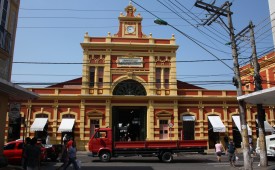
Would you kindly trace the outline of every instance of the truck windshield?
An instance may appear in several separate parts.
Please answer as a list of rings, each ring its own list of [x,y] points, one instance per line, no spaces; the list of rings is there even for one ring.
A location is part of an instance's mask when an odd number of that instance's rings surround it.
[[[94,137],[95,138],[107,138],[107,132],[105,131],[99,131],[101,132],[97,132]]]

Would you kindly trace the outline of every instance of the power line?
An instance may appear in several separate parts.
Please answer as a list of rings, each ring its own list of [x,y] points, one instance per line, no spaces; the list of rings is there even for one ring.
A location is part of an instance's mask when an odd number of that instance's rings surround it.
[[[203,31],[201,30],[197,27],[193,25],[193,24],[183,17],[170,8],[169,7],[159,0],[156,0],[168,9],[178,16],[183,20],[184,20],[191,25],[196,29],[202,34],[207,36],[213,39],[222,44],[226,44],[222,42],[211,36],[207,34]],[[223,53],[227,54],[231,54],[231,53],[220,50],[216,48],[210,46],[204,43],[197,41],[200,43],[210,48]],[[172,3],[170,0],[169,1]]]
[[[41,8],[20,8],[20,10],[38,11],[68,11],[83,12],[121,12],[121,10],[105,9],[69,9],[61,8],[57,9]],[[160,13],[170,13],[172,12],[162,11],[153,11],[151,12]],[[137,12],[144,12],[146,11],[142,11],[138,10]],[[182,13],[186,13],[188,12],[184,12]]]
[[[69,65],[75,65],[82,64],[80,65],[86,64],[90,64],[92,63],[75,62],[44,62],[28,61],[14,61],[13,64],[49,64],[49,65],[51,64],[56,65],[54,64]],[[204,62],[208,62],[225,61],[230,61],[233,59],[206,59],[204,60],[190,60],[182,61],[184,60],[178,61],[170,61],[171,63],[175,62],[176,63],[189,63]],[[156,63],[159,61],[146,62],[143,61],[143,62],[140,63]],[[108,63],[103,63],[106,64],[118,64],[118,62],[110,62]],[[93,65],[97,64],[98,65],[103,65],[100,63],[93,63]],[[246,58],[240,58],[243,59],[248,59]]]
[[[207,49],[200,44],[201,42],[197,40],[183,32],[172,25],[168,25],[170,26],[179,32],[190,40],[192,41],[206,51],[220,61],[225,65],[231,70],[233,70],[231,67],[221,60],[218,58],[220,57],[218,57]],[[149,11],[145,9],[145,8],[138,4],[134,1],[131,1],[134,3],[151,14],[157,18],[160,18],[156,16],[156,15]]]
[[[68,77],[75,76],[79,77],[83,76],[79,74],[77,75],[78,74],[73,75],[67,74],[38,74],[40,73],[35,74],[31,73],[33,74],[23,73],[13,73],[12,76],[54,76],[61,77],[70,76]],[[181,75],[176,75],[176,77],[187,78],[191,78],[206,77],[217,77],[232,76],[232,74],[206,74],[200,75],[202,74],[185,75],[183,75],[179,74]]]

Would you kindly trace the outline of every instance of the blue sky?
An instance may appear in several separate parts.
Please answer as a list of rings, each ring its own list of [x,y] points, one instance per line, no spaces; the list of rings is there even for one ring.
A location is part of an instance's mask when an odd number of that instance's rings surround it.
[[[102,0],[98,1],[92,0],[46,0],[29,0],[21,2],[14,54],[14,61],[12,75],[12,82],[17,83],[56,83],[69,80],[80,77],[82,73],[82,64],[20,64],[15,62],[72,63],[82,63],[82,50],[80,44],[84,39],[85,32],[88,32],[90,36],[107,36],[107,33],[116,34],[118,30],[118,17],[121,12],[125,13],[124,8],[129,4],[129,0]],[[235,87],[230,83],[233,76],[233,72],[229,67],[233,67],[231,51],[231,47],[224,44],[230,41],[227,31],[220,23],[216,22],[209,26],[203,26],[199,24],[207,17],[207,12],[194,6],[195,0],[133,0],[138,4],[158,17],[163,19],[198,41],[203,46],[220,59],[229,59],[224,61],[226,65],[219,61],[203,61],[206,60],[217,60],[215,58],[193,42],[169,26],[161,26],[157,25],[153,22],[156,17],[146,11],[134,3],[133,4],[137,9],[136,14],[140,13],[143,18],[143,33],[147,35],[152,33],[154,38],[170,38],[175,33],[176,43],[180,46],[177,52],[177,79],[209,89],[226,90],[235,90]],[[268,7],[268,1],[252,0],[229,0],[233,3],[230,10],[233,12],[233,22],[236,34],[248,25],[250,20],[255,24],[255,33],[258,56],[273,48]],[[240,42],[239,48],[241,65],[248,62],[251,51],[249,41]],[[220,6],[226,1],[222,0],[216,0],[215,6]],[[25,87],[42,87],[35,85],[22,85]],[[209,3],[214,0],[204,0],[204,2]],[[222,17],[223,21],[227,24],[227,19]],[[214,83],[211,81],[221,81],[221,83]]]

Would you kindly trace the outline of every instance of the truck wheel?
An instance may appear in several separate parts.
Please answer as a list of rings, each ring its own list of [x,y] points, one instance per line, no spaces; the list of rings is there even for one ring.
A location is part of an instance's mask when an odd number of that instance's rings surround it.
[[[163,156],[161,157],[163,162],[168,163],[172,162],[173,158],[172,153],[170,152],[165,152],[161,155]]]
[[[111,157],[109,152],[105,151],[103,151],[100,155],[100,160],[103,162],[109,162]]]

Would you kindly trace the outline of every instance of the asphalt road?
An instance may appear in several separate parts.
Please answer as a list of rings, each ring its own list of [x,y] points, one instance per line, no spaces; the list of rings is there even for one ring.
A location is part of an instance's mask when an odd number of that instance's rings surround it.
[[[243,161],[241,153],[238,155],[240,159],[236,164],[236,167],[231,167],[227,160],[227,156],[225,155],[222,156],[222,162],[217,162],[216,156],[213,154],[204,155],[196,154],[191,154],[175,156],[173,163],[163,163],[159,161],[157,157],[137,157],[139,156],[131,157],[124,157],[112,158],[110,162],[100,162],[98,158],[88,157],[86,152],[79,152],[77,156],[78,159],[81,160],[81,169],[86,170],[90,169],[95,170],[184,170],[182,169],[191,170],[224,170],[243,169]],[[275,161],[268,161],[269,166],[266,168],[260,167],[258,166],[259,158],[256,158],[253,164],[253,169],[257,170],[275,170]],[[62,164],[59,162],[43,162],[40,170],[54,170]],[[20,168],[20,166],[10,166],[7,168],[0,168],[2,169],[8,170],[12,169],[16,170]],[[68,169],[73,170],[72,165]]]

